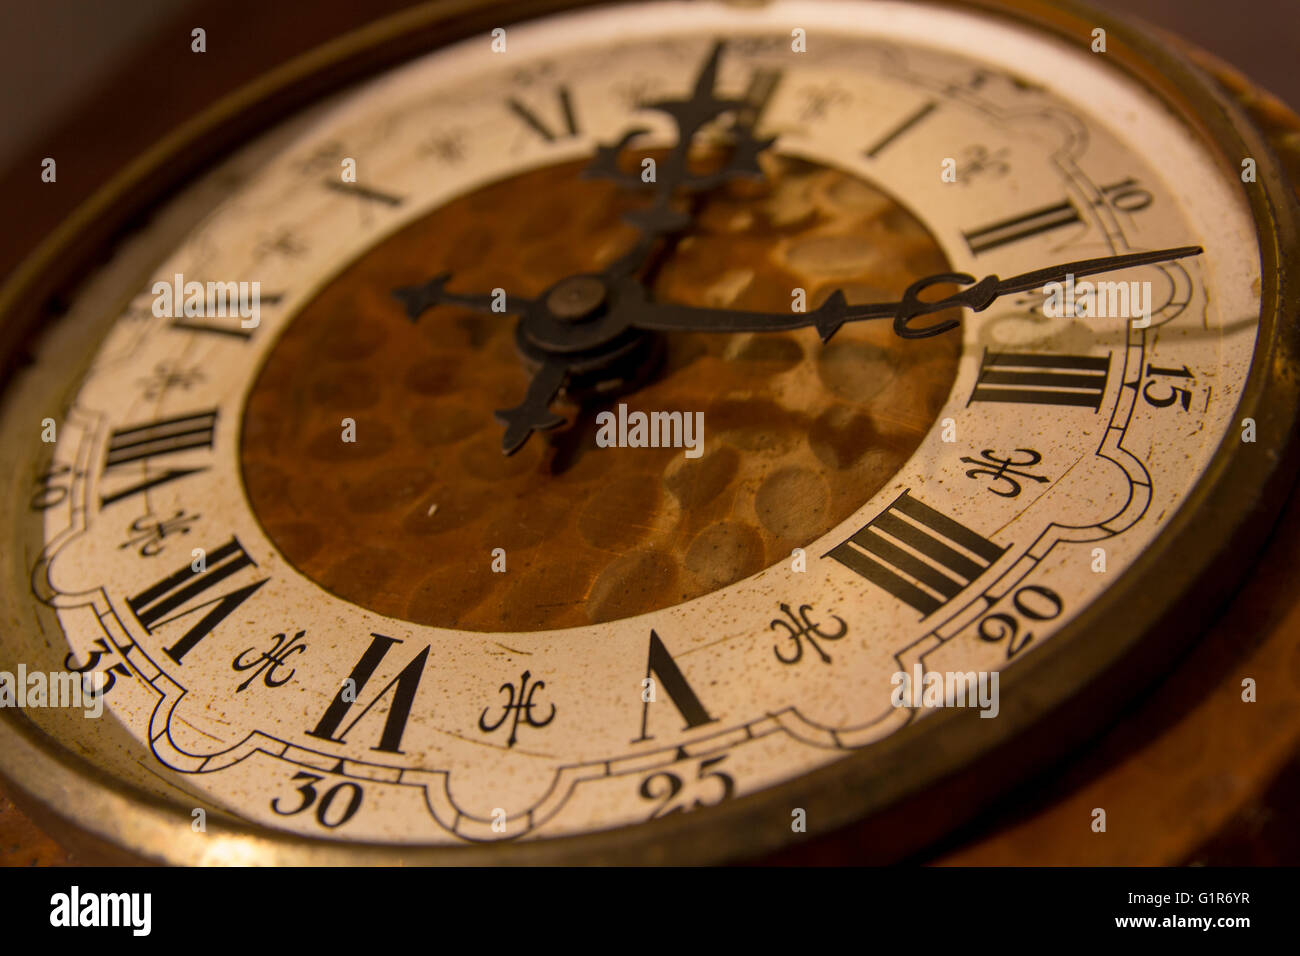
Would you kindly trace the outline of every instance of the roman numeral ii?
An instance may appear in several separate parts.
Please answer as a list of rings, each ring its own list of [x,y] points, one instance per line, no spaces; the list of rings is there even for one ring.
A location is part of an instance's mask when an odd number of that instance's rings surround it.
[[[1068,199],[1059,203],[1028,212],[963,234],[972,253],[977,255],[999,247],[1073,224],[1082,222],[1077,210]]]

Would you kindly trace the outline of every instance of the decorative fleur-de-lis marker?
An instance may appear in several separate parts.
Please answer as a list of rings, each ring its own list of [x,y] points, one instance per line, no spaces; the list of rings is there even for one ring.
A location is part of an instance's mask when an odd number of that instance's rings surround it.
[[[1035,450],[1018,448],[1014,451],[1029,456],[1023,461],[1013,460],[1013,456],[997,457],[991,449],[981,450],[981,459],[964,456],[961,461],[968,464],[980,466],[967,470],[966,474],[969,479],[987,475],[990,479],[989,492],[1002,497],[1017,497],[1022,491],[1021,483],[1015,478],[1027,479],[1041,483],[1048,482],[1048,478],[1020,470],[1037,464],[1043,459]],[[1006,483],[1006,491],[996,490],[994,484],[1000,481]]]
[[[513,712],[513,720],[507,746],[512,748],[517,739],[517,731],[521,718],[526,725],[536,728],[546,727],[554,718],[556,713],[555,705],[551,704],[550,714],[544,719],[540,720],[535,719],[532,712],[534,694],[545,686],[545,681],[536,681],[531,688],[527,686],[532,674],[526,670],[522,674],[517,694],[513,683],[508,682],[501,685],[498,691],[507,693],[507,701],[502,707],[502,713],[495,723],[488,725],[487,718],[490,707],[485,707],[479,721],[479,728],[486,733],[491,733],[500,728]]]
[[[245,661],[245,657],[254,653],[254,648],[247,649],[235,658],[231,668],[236,671],[254,670],[253,674],[236,688],[237,693],[249,687],[260,675],[268,688],[280,687],[294,677],[295,669],[291,668],[281,679],[275,679],[289,655],[306,651],[306,643],[298,643],[306,631],[300,630],[291,639],[284,633],[274,634],[272,647],[251,660]]]
[[[803,640],[807,640],[808,644],[819,656],[823,663],[831,664],[831,657],[817,644],[817,639],[832,641],[838,640],[845,636],[848,628],[846,622],[838,616],[833,616],[840,628],[834,633],[823,632],[820,625],[810,621],[809,614],[812,610],[811,605],[801,605],[796,614],[787,603],[782,603],[778,606],[788,619],[776,618],[770,624],[770,629],[784,628],[794,645],[793,655],[789,657],[783,655],[779,645],[773,645],[775,656],[783,663],[792,665],[798,663],[803,655]]]

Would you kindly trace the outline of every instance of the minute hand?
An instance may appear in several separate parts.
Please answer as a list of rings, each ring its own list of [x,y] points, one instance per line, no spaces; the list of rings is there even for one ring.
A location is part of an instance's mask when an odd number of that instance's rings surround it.
[[[844,323],[892,317],[895,333],[904,338],[923,338],[941,334],[961,324],[954,319],[915,329],[908,324],[916,317],[959,306],[980,312],[1003,296],[1034,289],[1069,276],[1086,276],[1198,255],[1204,250],[1197,245],[1090,259],[1052,266],[1002,279],[993,274],[979,280],[967,273],[944,273],[923,277],[910,285],[899,301],[850,306],[840,290],[835,291],[822,306],[808,313],[769,313],[700,308],[647,301],[638,303],[631,324],[641,329],[665,331],[676,330],[734,332],[784,331],[813,326],[825,343]],[[936,301],[920,301],[920,292],[935,284],[970,285],[961,291]]]

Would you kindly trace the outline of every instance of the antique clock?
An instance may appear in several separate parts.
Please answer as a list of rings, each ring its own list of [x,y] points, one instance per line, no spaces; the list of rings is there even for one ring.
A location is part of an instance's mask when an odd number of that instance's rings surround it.
[[[1297,400],[1295,128],[1280,107],[1242,104],[1171,45],[1067,3],[773,2],[433,3],[378,22],[289,64],[191,121],[125,171],[34,252],[4,285],[0,621],[0,769],[18,799],[72,844],[170,863],[675,863],[751,859],[854,823],[868,859],[899,858],[968,820],[1035,767],[1086,739],[1167,665],[1235,586],[1291,489]],[[179,156],[207,163],[166,195],[151,186]],[[78,239],[93,229],[117,242],[96,259]],[[329,94],[285,116],[286,95]]]

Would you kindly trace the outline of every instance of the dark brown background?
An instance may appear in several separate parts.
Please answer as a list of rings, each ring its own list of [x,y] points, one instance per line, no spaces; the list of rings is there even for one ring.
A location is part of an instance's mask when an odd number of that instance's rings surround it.
[[[412,5],[411,0],[368,0],[363,6],[346,0],[133,0],[129,3],[105,3],[100,0],[43,0],[9,6],[0,38],[0,88],[5,92],[0,120],[0,180],[9,221],[27,223],[26,230],[0,229],[0,274],[7,272],[36,235],[50,228],[104,171],[119,165],[141,143],[156,139],[185,105],[207,99],[250,78],[266,64],[307,49],[351,25]],[[1093,5],[1110,13],[1139,18],[1179,34],[1248,73],[1254,82],[1300,109],[1300,0],[1094,0]],[[59,190],[39,189],[39,161],[50,155],[59,160]],[[189,55],[190,30],[197,25],[208,31],[208,52],[201,57]],[[138,91],[129,99],[110,92],[121,87]]]
[[[1184,659],[1170,662],[1170,676],[1130,708],[1090,749],[1002,801],[999,809],[925,858],[940,863],[1168,864],[1300,862],[1300,720],[1300,503],[1294,500],[1248,585],[1207,635]],[[410,5],[406,0],[367,0],[364,15],[353,0],[268,3],[263,0],[142,0],[107,5],[100,0],[47,0],[14,6],[5,12],[6,30],[0,38],[0,170],[0,191],[8,227],[0,231],[0,275],[5,273],[80,200],[137,152],[195,109],[280,62],[362,22]],[[1150,21],[1187,38],[1237,66],[1294,106],[1300,106],[1300,2],[1290,0],[1098,0],[1096,6]],[[0,864],[68,863],[71,859],[0,796]],[[789,851],[770,863],[852,863],[864,853],[851,830]],[[1240,677],[1253,676],[1260,681],[1260,704],[1240,704]],[[39,183],[40,159],[56,156],[60,173],[56,187]],[[1106,836],[1090,833],[1090,810],[1105,806],[1112,824]],[[193,26],[208,29],[208,52],[199,58],[188,51]]]
[[[132,0],[128,3],[105,3],[100,0],[46,0],[18,5],[6,12],[7,31],[0,39],[0,89],[7,91],[0,129],[0,170],[9,166],[35,141],[47,136],[95,83],[112,74],[153,38],[169,32],[184,36],[191,27],[204,25],[207,18],[203,0]],[[1294,106],[1300,106],[1300,70],[1296,69],[1296,51],[1300,48],[1300,4],[1293,0],[1105,0],[1093,0],[1097,8],[1145,20],[1175,32],[1248,71],[1254,81]],[[225,4],[237,18],[240,11],[267,6],[244,0],[232,0]],[[281,5],[305,9],[331,5],[301,1]],[[389,4],[374,4],[373,10],[387,9]]]

